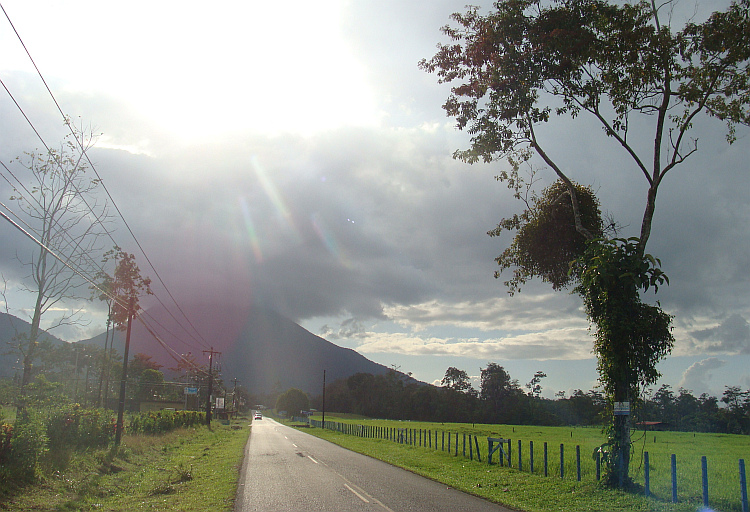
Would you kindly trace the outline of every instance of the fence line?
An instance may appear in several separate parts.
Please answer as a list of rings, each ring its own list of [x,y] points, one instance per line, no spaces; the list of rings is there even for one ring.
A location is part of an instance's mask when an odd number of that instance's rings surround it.
[[[454,456],[459,457],[459,432],[452,432],[424,429],[362,425],[327,420],[324,425],[322,421],[307,418],[307,422],[310,426],[332,430],[348,435],[385,440],[416,447],[445,452]],[[493,465],[493,454],[498,453],[499,465],[513,468],[513,456],[511,440],[487,437],[487,463]],[[478,436],[463,432],[462,437],[462,446],[461,455],[470,460],[482,461]],[[739,459],[739,483],[742,512],[749,512],[745,466],[745,459]],[[708,461],[706,456],[701,456],[701,496],[704,507],[709,507]],[[648,452],[644,452],[644,496],[652,496],[651,481],[651,460]],[[678,503],[677,470],[676,454],[670,456],[672,502]],[[578,482],[582,480],[580,445],[575,445],[575,477]],[[559,478],[565,479],[565,445],[560,443],[559,454]],[[517,438],[517,471],[524,471],[522,441]],[[528,466],[530,473],[535,473],[534,460],[534,443],[529,441]],[[548,460],[548,443],[543,443],[543,476],[549,476]],[[601,460],[599,451],[595,455],[596,471],[595,480],[601,479]],[[451,454],[451,438],[454,433],[455,440]]]

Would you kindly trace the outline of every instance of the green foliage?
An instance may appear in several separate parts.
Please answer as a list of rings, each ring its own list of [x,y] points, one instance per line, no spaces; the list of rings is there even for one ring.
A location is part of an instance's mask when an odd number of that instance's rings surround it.
[[[85,409],[77,404],[72,404],[65,407],[55,409],[50,411],[46,424],[50,450],[60,450],[64,448],[75,448],[80,449],[102,447],[109,445],[114,439],[115,429],[115,418],[111,412],[103,409]]]
[[[47,450],[47,429],[42,415],[26,408],[17,419],[13,429],[7,462],[2,468],[2,478],[23,481],[30,481],[35,477],[38,462]]]
[[[686,156],[680,146],[696,114],[702,111],[726,121],[731,129],[736,123],[749,124],[750,116],[747,106],[750,86],[748,0],[737,1],[724,13],[716,13],[702,25],[688,24],[681,32],[662,25],[650,2],[642,1],[631,4],[615,4],[601,0],[564,0],[549,3],[538,0],[502,0],[494,3],[495,11],[480,16],[478,7],[469,7],[466,12],[451,15],[458,27],[446,26],[442,30],[453,42],[439,45],[436,56],[420,62],[421,69],[437,73],[440,82],[457,82],[443,107],[448,115],[456,118],[458,128],[467,130],[472,136],[470,150],[456,151],[456,156],[467,162],[492,161],[496,155],[513,154],[519,146],[537,146],[533,125],[549,121],[553,115],[575,117],[582,112],[589,112],[602,124],[606,134],[626,146],[631,116],[659,114],[660,121],[673,110],[668,120],[675,135],[671,142],[676,153],[673,163]],[[544,103],[551,94],[560,97],[561,103],[553,107]]]
[[[514,268],[513,277],[504,283],[511,295],[519,291],[522,285],[534,277],[540,277],[543,281],[551,283],[554,290],[565,288],[576,276],[569,272],[571,262],[584,253],[587,237],[577,229],[570,190],[567,184],[562,180],[558,180],[539,195],[533,195],[527,203],[528,208],[519,215],[503,219],[495,229],[488,232],[489,236],[497,236],[506,231],[516,231],[513,241],[495,260],[502,269],[494,274],[497,279],[503,270]],[[598,200],[590,188],[573,184],[581,223],[590,236],[599,237],[603,234],[602,220]]]
[[[182,410],[178,411],[160,410],[162,411],[154,411],[132,415],[129,419],[128,430],[129,434],[162,434],[178,428],[197,426],[205,422],[205,413],[198,411],[186,411]]]
[[[39,409],[45,409],[51,407],[59,407],[69,403],[70,399],[62,393],[62,384],[49,381],[45,375],[37,375],[31,383],[26,386],[23,399],[26,405]]]
[[[594,350],[597,355],[600,379],[609,397],[618,401],[635,400],[643,388],[656,382],[660,375],[656,369],[656,364],[671,351],[674,341],[671,331],[671,316],[663,312],[658,305],[651,305],[641,302],[639,293],[668,282],[668,277],[659,269],[660,261],[650,255],[640,256],[637,239],[618,239],[608,240],[598,239],[589,242],[585,253],[574,262],[572,271],[578,278],[580,283],[574,290],[582,296],[588,317],[595,326]]]
[[[9,423],[0,422],[0,467],[9,460],[10,450],[11,446],[11,442],[13,435],[13,425]]]
[[[662,311],[659,305],[644,304],[640,298],[640,291],[647,291],[669,281],[661,270],[659,261],[650,255],[641,255],[638,238],[609,240],[597,239],[590,241],[584,254],[574,262],[571,271],[577,275],[580,284],[574,290],[582,296],[588,317],[595,327],[594,351],[597,356],[597,366],[599,377],[611,405],[615,402],[629,402],[634,404],[639,400],[641,390],[655,382],[660,375],[655,365],[672,350],[674,339],[671,330],[672,316]],[[629,485],[630,432],[627,416],[614,416],[612,425],[608,429],[610,450],[605,460],[605,480],[608,484],[621,487]]]
[[[278,397],[276,404],[276,411],[286,411],[287,415],[291,417],[299,415],[301,411],[309,409],[309,397],[302,391],[295,388],[291,388]]]

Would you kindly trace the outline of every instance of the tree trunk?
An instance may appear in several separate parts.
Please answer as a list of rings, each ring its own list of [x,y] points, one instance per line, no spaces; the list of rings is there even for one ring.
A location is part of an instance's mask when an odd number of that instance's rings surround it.
[[[611,452],[612,458],[610,462],[611,469],[609,479],[609,484],[614,487],[623,488],[630,486],[629,468],[630,458],[630,447],[631,443],[630,434],[630,414],[617,414],[613,416],[614,444]],[[626,384],[624,382],[621,387],[616,391],[615,398],[616,402],[630,402],[630,399]]]

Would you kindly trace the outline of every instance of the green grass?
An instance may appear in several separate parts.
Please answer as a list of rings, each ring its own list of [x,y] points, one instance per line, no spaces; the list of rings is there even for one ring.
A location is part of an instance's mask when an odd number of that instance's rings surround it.
[[[346,447],[402,467],[468,492],[520,509],[530,511],[595,510],[641,510],[694,511],[702,507],[700,457],[705,454],[708,460],[709,502],[714,510],[741,511],[738,458],[750,459],[750,436],[664,432],[636,433],[633,437],[635,444],[630,474],[638,484],[644,484],[642,452],[649,451],[652,498],[609,490],[597,484],[595,462],[591,453],[605,440],[600,428],[580,428],[425,423],[376,420],[347,420],[327,415],[326,420],[357,424],[438,431],[438,448],[442,448],[442,431],[453,433],[450,452],[455,454],[455,432],[459,432],[459,457],[435,449],[433,436],[433,449],[401,445],[392,441],[368,439],[317,429],[306,430]],[[511,439],[513,469],[496,465],[487,466],[487,436]],[[471,461],[463,456],[463,433],[478,436],[482,462]],[[678,504],[671,504],[671,474],[670,455],[676,453],[678,465]],[[576,480],[576,445],[581,446],[581,483]],[[529,440],[534,444],[534,475],[529,473]],[[548,451],[548,477],[543,476],[543,448],[546,440]],[[564,446],[564,478],[560,478],[560,444]],[[518,439],[522,445],[522,471],[518,471]]]
[[[58,455],[57,460],[46,459],[43,468],[43,476],[38,484],[16,489],[7,489],[0,497],[0,510],[27,510],[44,511],[87,510],[106,511],[155,510],[193,512],[204,511],[232,511],[243,451],[249,434],[248,419],[230,426],[224,426],[215,421],[211,430],[206,427],[183,429],[157,436],[125,436],[121,447],[115,451],[102,450]]]

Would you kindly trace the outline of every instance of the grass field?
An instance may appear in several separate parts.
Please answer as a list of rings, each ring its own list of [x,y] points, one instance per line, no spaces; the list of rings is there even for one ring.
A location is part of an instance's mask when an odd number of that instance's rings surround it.
[[[569,510],[695,510],[702,509],[701,456],[706,456],[708,463],[709,504],[713,510],[741,511],[738,459],[743,458],[750,463],[750,436],[669,432],[637,432],[633,434],[634,448],[630,474],[637,483],[644,485],[643,452],[649,452],[651,498],[623,494],[601,488],[596,482],[596,465],[592,455],[595,448],[605,442],[601,428],[580,428],[424,423],[334,417],[327,415],[326,420],[386,428],[404,428],[431,432],[433,448],[400,445],[392,441],[367,439],[314,429],[307,430],[347,447],[407,468],[429,477],[500,502],[528,511]],[[486,465],[487,437],[511,439],[512,469]],[[464,434],[478,437],[482,462],[470,461],[462,456]],[[671,504],[671,454],[677,455],[678,504]],[[443,452],[443,432],[451,434],[451,454],[455,454],[455,433],[459,433],[458,457]],[[506,489],[502,481],[513,481],[522,492],[519,496]],[[577,481],[576,446],[580,446],[581,482]],[[544,445],[546,441],[548,456],[548,477],[544,476]],[[534,475],[530,475],[530,441],[534,448]],[[560,478],[560,444],[564,449],[563,478]],[[521,456],[522,470],[518,471],[518,440],[522,447]],[[438,446],[435,450],[434,432],[438,432]],[[419,445],[419,435],[414,435]]]
[[[67,453],[55,460],[47,459],[39,483],[22,488],[4,487],[0,490],[0,510],[25,511],[29,510],[42,511],[74,510],[79,511],[118,511],[151,510],[188,512],[219,511],[232,511],[244,446],[249,435],[248,418],[227,427],[215,421],[210,431],[206,426],[179,430],[160,435],[124,436],[122,446],[115,451],[107,449]]]

